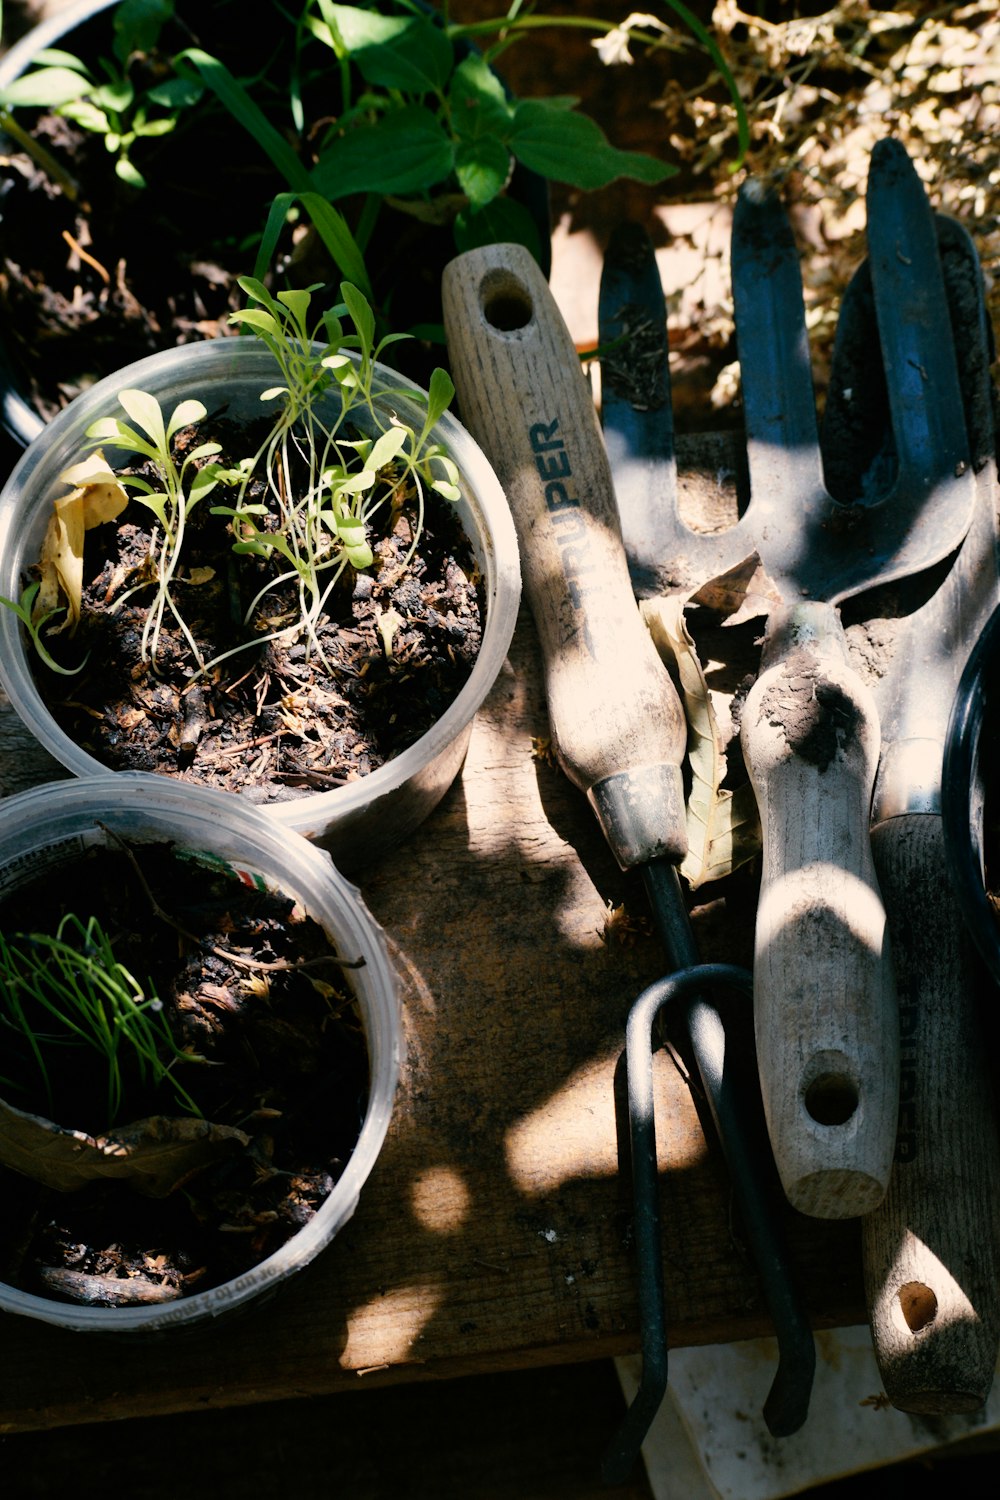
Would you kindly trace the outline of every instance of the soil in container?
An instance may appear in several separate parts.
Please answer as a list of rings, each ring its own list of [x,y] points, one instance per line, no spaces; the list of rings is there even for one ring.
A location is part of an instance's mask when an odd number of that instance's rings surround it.
[[[207,663],[235,647],[248,647],[198,678],[190,648],[176,621],[165,620],[155,663],[143,659],[140,642],[151,590],[134,587],[149,559],[154,518],[136,498],[115,522],[87,531],[81,621],[75,636],[49,636],[48,648],[63,665],[83,668],[69,678],[50,671],[31,653],[39,690],[61,728],[109,769],[157,771],[230,791],[244,791],[257,803],[278,803],[338,787],[378,768],[425,734],[453,701],[472,672],[482,641],[485,601],[478,565],[452,504],[428,490],[415,553],[406,562],[417,527],[413,506],[383,507],[374,518],[373,566],[359,572],[348,566],[328,600],[316,644],[267,636],[293,616],[297,603],[294,581],[264,594],[247,624],[244,615],[268,576],[289,569],[280,557],[235,559],[229,520],[212,514],[209,500],[192,510],[185,548],[185,578],[177,590],[187,625]],[[234,463],[254,451],[261,435],[216,418],[178,435],[178,447],[217,440]]]
[[[163,1197],[142,1196],[124,1182],[92,1181],[74,1191],[56,1191],[7,1168],[0,1169],[5,1208],[0,1229],[0,1280],[40,1296],[104,1306],[168,1301],[210,1289],[243,1274],[273,1252],[310,1220],[346,1167],[363,1123],[369,1084],[367,1047],[348,979],[322,928],[284,897],[245,885],[228,870],[207,867],[161,843],[99,847],[9,895],[0,906],[0,928],[9,946],[15,933],[54,933],[62,916],[96,917],[114,944],[116,959],[157,999],[178,1046],[205,1061],[182,1062],[173,1069],[208,1121],[244,1136]],[[116,1129],[106,1118],[106,1071],[97,1054],[80,1047],[49,1048],[48,1088],[10,1021],[1,1021],[3,1097],[13,1107],[98,1138]],[[124,1063],[122,1121],[179,1115],[176,1100],[165,1085],[145,1085]]]

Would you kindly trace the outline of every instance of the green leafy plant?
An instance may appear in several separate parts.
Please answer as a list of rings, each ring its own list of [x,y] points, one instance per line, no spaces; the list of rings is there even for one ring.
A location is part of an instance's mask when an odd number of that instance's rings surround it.
[[[170,72],[144,88],[137,88],[130,73],[130,62],[136,55],[145,55],[155,47],[163,27],[174,13],[173,0],[124,0],[114,11],[112,56],[99,58],[100,77],[95,77],[86,64],[68,50],[43,49],[35,56],[36,67],[12,82],[0,95],[4,127],[38,158],[38,150],[8,112],[15,108],[48,108],[73,121],[82,128],[103,137],[108,151],[115,157],[115,173],[133,187],[144,188],[147,182],[129,154],[139,139],[163,136],[175,129],[180,113],[198,101],[205,90],[199,79]],[[48,168],[51,159],[46,152],[41,163]]]
[[[361,571],[375,561],[367,531],[380,508],[399,509],[406,498],[413,501],[416,513],[406,565],[415,551],[423,527],[425,487],[451,500],[458,499],[457,468],[439,445],[429,444],[429,435],[455,395],[450,377],[440,368],[432,375],[422,427],[419,434],[388,411],[384,404],[395,393],[383,392],[383,405],[375,403],[373,389],[375,365],[389,345],[403,336],[390,334],[377,341],[373,309],[355,286],[342,282],[340,309],[326,312],[314,328],[308,324],[312,288],[270,295],[262,283],[248,276],[239,285],[258,305],[233,315],[233,321],[251,329],[275,357],[285,383],[264,392],[263,400],[282,398],[282,409],[263,447],[247,467],[235,506],[213,508],[232,518],[236,552],[268,557],[277,552],[291,569],[268,582],[250,605],[251,615],[265,594],[294,576],[299,592],[299,616],[286,635],[303,633],[320,650],[315,630],[332,589],[347,566]],[[269,501],[248,503],[247,490],[252,475],[260,469],[266,477]],[[356,332],[345,334],[338,312],[349,315]],[[299,455],[305,460],[306,476],[296,482],[295,469]],[[321,400],[328,392],[332,396],[328,412]]]
[[[405,503],[412,533],[404,568],[415,552],[423,526],[426,490],[432,489],[450,501],[459,498],[457,467],[430,435],[455,394],[450,377],[441,369],[432,376],[419,432],[390,411],[394,394],[414,399],[413,390],[382,390],[375,399],[375,363],[399,334],[377,339],[374,313],[358,289],[343,282],[340,306],[310,323],[311,289],[280,292],[273,298],[263,284],[248,276],[240,284],[254,304],[232,316],[274,355],[282,382],[263,392],[262,401],[280,403],[274,422],[255,454],[225,468],[217,460],[219,443],[196,443],[179,462],[175,448],[176,434],[203,421],[207,409],[195,398],[181,402],[166,421],[157,400],[146,392],[127,389],[118,395],[129,421],[110,415],[87,429],[91,447],[107,443],[152,463],[159,484],[126,472],[119,477],[153,513],[158,524],[143,577],[116,601],[117,606],[146,587],[154,591],[143,629],[142,657],[155,663],[162,621],[168,611],[181,628],[201,675],[263,639],[304,639],[322,656],[317,630],[331,593],[346,568],[363,570],[375,562],[368,531],[380,509],[398,513]],[[185,541],[193,509],[220,484],[236,491],[232,505],[213,505],[211,513],[229,519],[235,555],[276,562],[246,610],[245,623],[250,626],[267,595],[293,581],[299,606],[287,623],[205,662],[178,606],[176,586],[182,575]],[[355,332],[346,331],[340,315],[350,316]],[[392,635],[382,632],[389,654]]]
[[[147,562],[146,577],[118,599],[119,605],[134,592],[150,586],[154,588],[154,601],[147,613],[142,636],[142,658],[155,661],[163,619],[167,610],[174,617],[199,665],[205,666],[197,645],[177,605],[174,586],[178,576],[189,518],[195,506],[215,488],[221,474],[218,465],[204,462],[220,451],[217,443],[203,443],[188,452],[179,465],[175,459],[173,440],[180,429],[199,423],[207,413],[203,404],[194,398],[179,403],[166,423],[157,400],[144,391],[124,390],[117,397],[133,425],[113,417],[98,420],[87,430],[93,446],[110,439],[126,451],[151,460],[161,481],[159,490],[143,477],[129,475],[122,480],[154,514],[160,526]]]
[[[26,586],[17,602],[0,595],[0,604],[13,611],[21,621],[40,658],[49,669],[60,675],[74,675],[83,668],[86,658],[76,668],[68,668],[58,663],[48,650],[43,639],[42,632],[45,626],[60,610],[46,611],[37,619],[33,618],[34,605],[40,589],[40,583],[36,581]]]
[[[56,1117],[59,1107],[52,1080],[57,1054],[70,1049],[81,1067],[84,1052],[96,1052],[104,1062],[106,1122],[111,1126],[121,1113],[130,1081],[142,1087],[166,1085],[175,1104],[185,1113],[202,1115],[196,1101],[175,1075],[176,1064],[202,1060],[177,1046],[156,991],[142,985],[117,959],[111,938],[95,917],[85,921],[71,913],[61,919],[54,935],[41,933],[0,934],[0,1024],[6,1037],[5,1053],[15,1052],[36,1072],[46,1096],[50,1113]],[[7,1090],[16,1087],[11,1077],[0,1077]]]

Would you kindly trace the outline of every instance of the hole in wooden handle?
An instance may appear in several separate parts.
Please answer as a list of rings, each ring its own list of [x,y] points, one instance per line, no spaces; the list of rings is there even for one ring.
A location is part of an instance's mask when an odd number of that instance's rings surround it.
[[[912,1333],[918,1333],[932,1323],[938,1310],[938,1302],[935,1294],[931,1288],[920,1282],[908,1282],[899,1288],[897,1295],[900,1310],[907,1326]]]
[[[839,1126],[847,1123],[855,1113],[859,1102],[858,1090],[854,1082],[843,1073],[824,1073],[812,1080],[806,1089],[804,1096],[805,1107],[810,1116],[816,1123],[827,1126]]]
[[[500,332],[512,332],[524,327],[531,321],[534,310],[531,295],[527,287],[509,270],[495,268],[485,276],[481,285],[480,298],[483,315],[490,326]]]

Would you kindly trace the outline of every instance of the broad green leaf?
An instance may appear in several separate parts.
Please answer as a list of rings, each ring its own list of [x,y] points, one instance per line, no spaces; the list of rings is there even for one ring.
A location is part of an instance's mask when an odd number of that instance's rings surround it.
[[[220,478],[217,465],[207,464],[197,473],[192,481],[188,490],[188,505],[192,506],[202,500],[217,487]]]
[[[192,397],[181,402],[175,407],[166,430],[167,441],[183,427],[196,424],[204,419],[207,414],[206,408],[202,402]]]
[[[640,610],[661,657],[677,671],[688,725],[688,758],[691,774],[691,789],[686,810],[689,850],[679,869],[693,890],[707,882],[724,877],[751,858],[760,848],[760,831],[753,789],[748,783],[734,791],[721,787],[727,768],[716,716],[694,641],[684,619],[685,596],[674,595],[643,601]]]
[[[89,72],[83,61],[74,54],[60,49],[52,48],[40,49],[34,54],[33,59],[36,66],[65,66],[89,77]]]
[[[347,477],[338,483],[337,488],[338,495],[350,495],[362,493],[373,486],[377,477],[373,468],[367,468]],[[337,524],[339,531],[341,522],[338,517]]]
[[[138,495],[139,503],[147,506],[157,518],[164,529],[168,529],[166,509],[167,498],[163,493],[151,493],[147,495]]]
[[[242,275],[237,278],[237,283],[242,291],[249,297],[269,308],[275,314],[276,318],[280,316],[278,307],[264,283],[255,276]]]
[[[121,79],[99,86],[91,92],[90,97],[97,107],[107,111],[117,113],[125,111],[133,104],[135,96],[134,89],[128,79]]]
[[[175,111],[190,107],[197,103],[204,95],[204,86],[194,78],[175,77],[156,85],[146,91],[146,99],[159,106]]]
[[[141,453],[152,459],[157,459],[159,455],[155,446],[142,437],[132,428],[118,419],[109,417],[97,420],[87,428],[87,438],[98,442],[110,440],[123,447]]]
[[[449,373],[442,368],[436,366],[431,375],[429,385],[426,424],[428,430],[434,426],[450,405],[455,395],[455,388]]]
[[[155,398],[148,393],[140,390],[129,389],[118,392],[118,399],[125,412],[161,451],[166,448],[166,436],[161,408]]]
[[[110,123],[106,114],[91,103],[88,99],[81,98],[70,102],[61,107],[61,113],[67,118],[79,124],[82,128],[98,134],[105,134],[109,131]]]
[[[330,200],[364,192],[398,195],[423,191],[445,180],[453,170],[454,147],[444,128],[431,111],[421,106],[408,106],[390,112],[375,123],[360,125],[335,140],[326,149],[313,170],[313,186]]]
[[[333,3],[329,0],[320,0],[320,11],[324,21],[348,50],[353,53],[369,48],[376,48],[396,41],[411,23],[411,16],[386,16],[360,5],[344,5]]]
[[[484,206],[496,198],[507,184],[512,164],[510,152],[502,142],[487,136],[479,139],[460,141],[455,151],[455,169],[459,184],[473,209]]]
[[[259,332],[277,336],[279,331],[278,323],[270,313],[258,308],[242,309],[230,315],[231,323],[250,326]]]
[[[347,282],[342,282],[339,292],[360,337],[363,350],[370,350],[373,345],[375,337],[375,319],[370,305],[357,288]]]
[[[371,449],[366,462],[366,467],[378,471],[394,459],[406,443],[407,431],[404,427],[395,426],[382,433]]]
[[[525,246],[537,261],[541,262],[541,243],[536,221],[525,207],[507,196],[495,199],[478,210],[471,209],[460,212],[454,224],[454,235],[457,248],[462,252],[491,244],[516,243]]]
[[[161,137],[175,130],[177,123],[176,119],[169,117],[164,117],[151,120],[137,118],[135,122],[135,135],[141,137]]]
[[[0,91],[0,105],[11,108],[26,107],[57,108],[79,98],[92,87],[91,81],[76,70],[63,67],[52,67],[25,74],[13,81]]]
[[[133,52],[149,53],[155,46],[165,23],[173,16],[174,10],[173,0],[123,0],[114,10],[114,24],[115,38],[113,46],[114,54],[124,65]]]
[[[133,188],[142,189],[146,187],[146,180],[127,157],[120,157],[115,164],[116,175],[123,181]]]
[[[509,140],[510,148],[520,162],[543,177],[588,190],[600,188],[624,176],[650,184],[658,183],[677,171],[676,167],[643,154],[619,150],[611,145],[598,125],[585,115],[552,106],[552,101],[529,100],[518,103]]]
[[[348,46],[348,56],[366,82],[380,89],[398,89],[407,95],[434,95],[444,88],[454,64],[454,50],[443,28],[421,18],[414,18],[393,37],[375,45]]]
[[[513,118],[513,107],[507,98],[502,84],[479,54],[473,54],[462,61],[455,70],[448,91],[451,127],[455,135],[462,140],[474,140],[486,135],[503,140],[509,131]]]

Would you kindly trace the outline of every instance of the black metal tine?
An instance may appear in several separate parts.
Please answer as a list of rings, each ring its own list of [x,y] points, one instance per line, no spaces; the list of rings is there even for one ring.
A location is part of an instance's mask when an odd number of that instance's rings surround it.
[[[731,1144],[742,1141],[741,1131],[731,1129],[733,1106],[723,1021],[713,1004],[703,998],[706,990],[723,986],[749,998],[753,979],[746,970],[727,964],[702,964],[678,971],[648,986],[631,1007],[626,1030],[626,1058],[640,1308],[642,1319],[642,1368],[639,1388],[605,1454],[601,1472],[607,1483],[622,1483],[630,1472],[667,1388],[668,1360],[652,1077],[653,1031],[660,1012],[668,1003],[687,1000],[698,1067],[720,1133]],[[778,1329],[779,1365],[764,1407],[764,1418],[773,1436],[785,1436],[800,1429],[807,1413],[815,1362],[815,1348],[808,1322],[794,1292],[783,1248],[772,1233],[773,1216],[763,1197],[753,1190],[737,1194],[742,1213],[752,1206],[745,1225],[758,1262],[769,1309]],[[731,1169],[743,1166],[737,1153],[726,1157]],[[761,1241],[771,1246],[767,1255],[761,1253]],[[743,1186],[756,1174],[752,1166]]]
[[[720,1013],[705,991],[692,984],[685,987],[685,1025],[729,1175],[735,1199],[774,1327],[779,1351],[778,1368],[764,1407],[765,1422],[774,1436],[786,1436],[798,1430],[806,1420],[815,1366],[815,1346],[808,1318],[797,1291],[794,1270],[779,1220],[785,1204],[766,1129],[755,1056],[738,1059],[728,1042]],[[679,905],[669,897],[680,880],[675,867],[657,860],[644,867],[643,876],[655,922],[674,974],[699,973],[708,987],[711,966],[701,963],[689,921],[679,924],[673,916]],[[752,977],[746,970],[736,969],[741,989],[752,1002]]]
[[[640,224],[624,223],[613,232],[604,258],[599,297],[599,337],[601,380],[601,421],[612,470],[624,544],[635,593],[642,598],[657,593],[673,539],[673,517],[676,504],[676,473],[665,301],[652,241]]]
[[[934,215],[912,161],[900,141],[888,138],[879,141],[872,150],[867,191],[867,241],[879,338],[903,486],[926,485],[954,473],[969,457],[958,365],[941,264]]]

